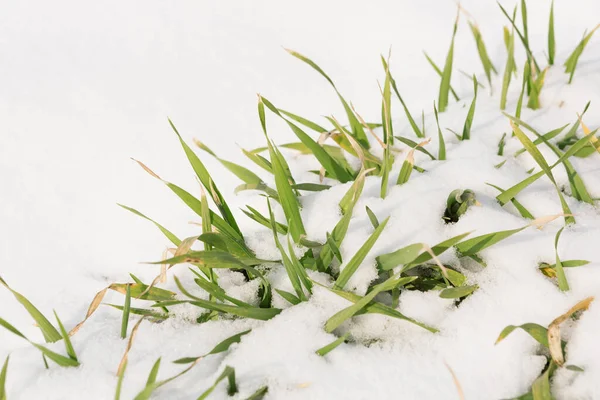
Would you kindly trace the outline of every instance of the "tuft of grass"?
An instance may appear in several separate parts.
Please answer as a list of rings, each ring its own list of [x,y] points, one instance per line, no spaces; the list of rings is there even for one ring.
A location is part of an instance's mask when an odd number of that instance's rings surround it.
[[[479,28],[477,24],[469,21],[469,25],[472,33],[475,40],[479,56],[487,78],[490,88],[492,87],[491,77],[492,73],[497,74],[497,71],[490,59],[481,33]]]
[[[587,44],[595,32],[596,30],[600,28],[600,23],[588,33],[585,32],[582,39],[571,54],[567,59],[564,65],[565,67],[565,72],[570,74],[569,79],[569,84],[572,82],[574,75],[579,59],[585,48]]]
[[[544,80],[547,68],[539,72],[535,79],[533,75],[534,74],[530,74],[529,85],[530,89],[529,98],[527,105],[527,107],[535,110],[541,107],[540,99],[540,95],[544,84]],[[532,70],[532,68],[529,69]]]
[[[454,44],[457,31],[458,27],[459,13],[457,14],[454,24],[450,47],[447,54],[446,59],[442,73],[442,77],[440,85],[438,101],[439,111],[444,112],[448,105],[448,99],[450,88],[450,84],[452,72],[454,52]]]

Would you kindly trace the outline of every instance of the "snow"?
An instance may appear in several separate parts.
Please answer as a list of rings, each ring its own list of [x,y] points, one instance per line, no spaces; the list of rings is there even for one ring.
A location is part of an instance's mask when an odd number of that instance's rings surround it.
[[[221,156],[248,166],[236,144],[246,148],[261,147],[264,142],[256,114],[256,91],[279,106],[314,120],[323,115],[344,116],[338,100],[326,81],[282,50],[281,45],[300,51],[319,63],[367,120],[380,119],[380,98],[375,79],[383,79],[378,56],[393,47],[391,69],[413,114],[425,110],[430,152],[436,153],[438,144],[431,103],[437,96],[438,80],[420,52],[424,49],[439,63],[445,58],[455,10],[455,3],[432,0],[364,2],[352,1],[285,3],[274,2],[81,2],[61,0],[52,2],[26,1],[6,3],[0,17],[0,52],[4,55],[0,70],[0,181],[0,276],[48,315],[55,308],[68,329],[81,320],[94,294],[112,282],[126,282],[130,271],[149,282],[159,270],[138,262],[159,260],[167,244],[155,227],[113,205],[116,201],[135,207],[184,237],[197,233],[196,216],[128,159],[132,156],[145,162],[161,176],[197,193],[197,183],[165,118],[171,117],[186,140],[198,137]],[[447,365],[455,372],[467,399],[515,397],[527,391],[545,363],[534,340],[517,330],[497,346],[493,344],[505,325],[535,322],[545,326],[581,299],[600,293],[600,258],[597,253],[600,219],[597,208],[566,197],[578,223],[564,230],[558,249],[562,259],[589,259],[590,265],[566,270],[572,291],[563,293],[536,269],[540,261],[554,261],[554,235],[563,223],[560,218],[540,229],[530,228],[483,251],[488,268],[466,265],[462,268],[470,283],[481,287],[458,306],[434,293],[402,292],[399,311],[441,330],[435,335],[407,322],[373,314],[359,316],[342,326],[358,343],[343,344],[323,358],[313,352],[336,338],[323,330],[324,321],[349,303],[317,285],[309,302],[292,307],[274,292],[274,305],[285,309],[269,322],[228,319],[202,324],[192,322],[202,310],[185,304],[172,308],[177,316],[158,325],[143,321],[130,354],[121,398],[133,398],[143,387],[154,360],[163,357],[159,380],[182,370],[171,360],[207,353],[221,340],[249,328],[254,329],[226,353],[206,357],[191,372],[157,391],[155,398],[191,400],[208,388],[226,365],[235,366],[241,400],[263,385],[269,385],[268,399],[459,398]],[[526,177],[535,162],[526,153],[494,169],[503,158],[496,155],[498,140],[510,127],[498,109],[500,81],[495,81],[492,99],[481,89],[470,142],[460,142],[445,130],[448,162],[432,161],[417,151],[415,161],[428,173],[414,173],[407,185],[394,186],[401,163],[395,163],[386,200],[379,199],[379,179],[368,177],[341,251],[347,261],[373,230],[363,207],[369,206],[380,220],[391,217],[386,229],[347,286],[362,295],[376,274],[374,257],[418,241],[431,245],[471,229],[480,234],[527,225],[510,204],[502,208],[493,200],[497,193],[486,181],[506,189]],[[38,350],[5,330],[0,331],[0,358],[11,354],[7,383],[8,399],[113,399],[116,369],[127,343],[119,338],[121,314],[102,306],[72,339],[82,367],[44,369]],[[540,111],[523,110],[522,118],[543,133],[574,120],[589,100],[593,101],[584,119],[592,130],[600,125],[600,44],[595,36],[584,53],[571,86],[559,65],[548,70]],[[600,365],[595,338],[600,327],[600,307],[595,302],[568,330],[567,363],[585,368],[583,373],[559,368],[553,381],[553,393],[560,399],[600,399]],[[558,60],[564,60],[586,29],[596,25],[600,7],[595,0],[555,3]],[[349,184],[301,198],[308,238],[322,242],[340,218],[336,206]],[[477,19],[494,64],[502,72],[505,54],[500,27],[506,23],[493,1],[462,1],[462,5]],[[562,212],[553,187],[545,176],[519,194],[519,201],[537,217]],[[238,181],[211,158],[202,157],[227,200],[237,207],[248,204],[265,211],[264,198],[250,192],[232,195]],[[472,188],[483,206],[470,208],[457,224],[445,225],[441,219],[447,194],[455,188]],[[44,340],[28,315],[7,290],[0,290],[1,315],[37,343]],[[460,131],[470,102],[471,81],[454,73],[453,84],[463,99],[439,116],[441,126]],[[473,41],[464,20],[456,39],[455,69],[482,72]],[[270,233],[237,212],[248,243],[262,259],[277,255]],[[528,1],[532,48],[545,49],[549,1]],[[593,197],[600,197],[600,154],[571,160]],[[238,273],[222,273],[220,282],[230,295],[252,303],[258,282],[244,282]],[[316,180],[306,170],[316,165],[305,157],[285,152],[298,181]],[[269,132],[280,144],[291,140],[291,132],[274,117],[268,116]],[[175,290],[172,274],[176,274],[187,288],[194,288],[185,265],[173,268],[165,288]],[[393,104],[396,134],[413,137],[397,103]],[[281,267],[268,276],[275,288],[293,291]],[[520,86],[512,81],[507,110],[513,112]],[[570,189],[563,166],[554,168],[557,183]],[[511,155],[522,146],[515,137],[507,141],[505,154]],[[122,296],[109,292],[104,302],[121,304]],[[224,383],[213,392],[213,398],[227,398]],[[550,163],[557,157],[542,145],[539,149]],[[441,258],[444,263],[458,262],[451,250]],[[326,285],[329,277],[316,273],[310,277]],[[60,341],[47,347],[63,352]],[[523,54],[518,50],[518,68],[523,65]]]

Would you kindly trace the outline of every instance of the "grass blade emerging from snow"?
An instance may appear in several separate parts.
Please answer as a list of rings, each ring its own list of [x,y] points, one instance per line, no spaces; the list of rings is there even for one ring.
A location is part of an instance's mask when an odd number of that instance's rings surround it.
[[[554,15],[554,0],[552,0],[551,5],[549,18],[548,35],[548,61],[549,65],[554,65],[555,56],[556,48],[555,36]]]
[[[125,339],[127,335],[127,331],[129,319],[130,310],[131,302],[131,286],[127,284],[126,292],[125,301],[123,309],[123,312],[121,328],[121,332],[120,334],[122,339]]]
[[[584,33],[584,36],[572,53],[568,58],[564,65],[565,67],[565,72],[570,74],[569,79],[569,84],[572,82],[577,65],[578,61],[586,46],[596,30],[600,28],[600,24],[599,24],[588,33]]]
[[[341,344],[344,343],[349,336],[351,332],[346,332],[344,335],[338,338],[334,341],[321,348],[316,351],[316,354],[320,356],[324,356],[336,348]]]
[[[7,356],[4,363],[1,371],[0,372],[0,400],[7,400],[6,389],[6,384],[7,372],[9,361],[9,356]]]
[[[555,237],[555,257],[556,261],[554,270],[555,270],[557,277],[559,288],[562,291],[568,291],[569,287],[558,252],[558,244],[561,234],[565,228],[563,226],[557,233]]]
[[[509,32],[508,37],[507,54],[508,54],[504,72],[501,94],[500,109],[503,110],[506,108],[507,96],[514,67],[515,62],[514,57],[514,33]],[[508,32],[506,29],[504,33]]]
[[[497,74],[496,70],[488,55],[487,50],[480,31],[478,25],[469,21],[469,25],[476,43],[477,48],[479,56],[487,78],[490,88],[492,84],[491,79],[491,73]]]
[[[229,397],[237,392],[237,388],[235,382],[235,371],[231,366],[226,366],[222,373],[219,376],[211,387],[210,387],[199,396],[197,400],[205,400],[214,390],[221,381],[227,378],[229,383],[228,387],[228,391]]]
[[[438,111],[435,102],[434,103],[434,111],[436,122],[438,133],[439,148],[438,149],[438,159],[441,161],[446,160],[446,149],[445,142],[439,123]]]
[[[54,313],[61,335],[62,336],[67,354],[71,359],[77,362],[78,362],[78,359],[75,351],[69,336],[67,332],[57,314],[55,310]]]
[[[440,84],[439,95],[438,100],[439,112],[444,112],[448,105],[448,94],[449,96],[451,77],[453,64],[454,50],[454,43],[458,27],[458,12],[454,25],[451,41],[450,47],[447,54],[445,63],[444,68],[442,72],[442,79]]]
[[[181,240],[177,238],[177,236],[152,219],[143,214],[135,209],[129,207],[121,204],[117,204],[117,205],[133,213],[134,214],[139,216],[153,223],[175,246],[179,246]]]
[[[474,96],[467,115],[464,125],[462,135],[462,140],[470,140],[471,128],[475,112],[476,105],[477,99],[478,83],[475,75],[473,75],[474,87]]]
[[[349,280],[359,267],[383,231],[389,219],[389,216],[379,225],[352,258],[344,267],[341,271],[335,283],[334,288],[339,289],[343,289]]]

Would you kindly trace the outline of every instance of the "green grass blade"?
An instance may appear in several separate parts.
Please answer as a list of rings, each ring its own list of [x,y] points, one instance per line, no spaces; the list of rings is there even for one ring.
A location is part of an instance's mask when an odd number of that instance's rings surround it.
[[[313,68],[329,82],[336,92],[345,110],[352,130],[352,134],[357,141],[364,147],[367,149],[370,147],[368,139],[362,125],[354,113],[346,100],[344,99],[331,79],[318,65],[308,58],[297,52],[289,49],[285,50],[293,56],[304,62]]]
[[[447,54],[446,59],[442,73],[442,77],[440,85],[439,94],[438,100],[439,112],[444,112],[448,105],[448,98],[450,87],[451,76],[452,72],[454,52],[454,43],[457,30],[458,26],[458,14],[454,24],[454,25],[454,27],[450,47]]]
[[[147,379],[146,386],[149,386],[155,383],[157,378],[158,373],[160,368],[161,358],[158,358],[154,364],[151,370]]]
[[[495,75],[497,72],[495,68],[488,55],[487,50],[480,31],[478,26],[476,24],[469,22],[472,33],[475,40],[479,56],[487,78],[490,88],[492,84],[491,79],[492,71]]]
[[[374,230],[375,229],[379,226],[379,222],[376,216],[371,209],[367,206],[366,207],[366,211],[370,221],[373,226]]]
[[[549,349],[548,338],[548,332],[547,328],[537,324],[533,323],[527,323],[519,326],[509,325],[503,329],[495,343],[497,344],[504,339],[517,328],[521,329],[527,333],[539,343],[545,347]]]
[[[441,291],[439,297],[447,299],[457,299],[469,296],[472,293],[480,287],[477,285],[470,285],[468,286],[463,286],[447,288]]]
[[[311,152],[331,177],[338,180],[343,183],[353,180],[353,175],[337,162],[334,158],[330,156],[328,152],[301,129],[296,125],[284,118],[275,106],[265,98],[261,96],[261,100],[267,108],[284,120],[304,145],[309,148]],[[270,161],[273,165],[273,160]]]
[[[124,303],[122,319],[121,330],[121,338],[124,339],[127,337],[127,331],[129,319],[131,303],[131,286],[127,284],[126,291],[125,301]]]
[[[233,315],[240,317],[261,320],[268,320],[279,314],[282,310],[275,308],[243,307],[221,304],[199,299],[197,300],[175,300],[163,301],[152,306],[155,307],[163,307],[186,303],[202,308],[213,311],[216,311]]]
[[[229,207],[214,183],[208,171],[193,150],[186,144],[170,119],[168,120],[173,130],[176,134],[193,169],[204,187],[211,195],[224,220],[241,236],[242,234]]]
[[[415,243],[404,247],[397,250],[393,252],[378,256],[376,259],[378,263],[379,269],[383,271],[387,271],[392,269],[400,265],[409,264],[415,260],[424,249],[425,245],[421,243]]]
[[[563,211],[566,224],[575,223],[575,219],[572,215],[572,213],[561,192],[555,180],[550,167],[535,145],[511,119],[511,125],[516,136],[551,181],[555,187],[560,200]]]
[[[518,28],[515,23],[515,17],[511,18],[509,15],[499,2],[498,4],[502,12],[510,22],[515,31],[518,35],[525,49],[528,59],[533,62],[537,71],[541,71],[540,70],[539,66],[532,53],[529,47],[528,38],[525,37]],[[526,27],[528,23],[524,22],[524,27]],[[526,22],[526,8],[525,10],[525,20]],[[524,9],[522,6],[522,13]],[[523,0],[522,1],[523,6]]]
[[[46,342],[49,343],[55,342],[62,339],[62,337],[58,331],[46,317],[24,296],[10,288],[6,282],[0,277],[0,283],[8,289],[14,296],[17,300],[26,310],[34,320],[41,331]]]
[[[315,353],[320,356],[324,356],[336,348],[341,344],[346,341],[350,334],[350,332],[346,332],[344,335],[336,339],[336,340],[317,350]]]
[[[282,109],[278,109],[279,112],[293,120],[318,133],[321,133],[329,131],[328,130],[317,124],[307,119]]]
[[[339,289],[343,289],[351,277],[359,267],[383,231],[389,219],[388,217],[379,225],[352,258],[344,267],[341,271],[335,283],[334,288]]]
[[[519,201],[515,198],[510,199],[511,202],[515,207],[518,211],[521,216],[525,218],[531,219],[535,219],[535,218]],[[506,191],[499,187],[489,183],[485,183],[488,185],[498,190],[502,193]]]
[[[399,91],[395,80],[389,71],[388,65],[384,60],[384,65],[389,75],[389,82],[393,90],[400,102],[402,106],[406,116],[413,131],[417,137],[421,138],[425,137],[423,132],[419,128],[411,114],[406,104]],[[391,119],[391,111],[389,114]]]
[[[115,392],[114,400],[120,400],[123,381],[127,365],[127,361],[125,361],[121,369],[118,374],[118,379],[116,387]]]
[[[527,107],[535,110],[541,108],[540,97],[541,91],[543,87],[545,76],[547,68],[540,72],[534,82],[531,78],[530,89],[530,94],[528,102]]]
[[[414,148],[418,151],[428,156],[431,160],[435,160],[436,158],[428,151],[426,149],[410,139],[400,136],[393,136],[397,139],[408,146]],[[441,140],[443,141],[443,137]]]
[[[578,61],[586,46],[596,30],[600,28],[600,23],[593,29],[588,33],[584,33],[584,36],[577,46],[573,52],[568,58],[564,65],[565,65],[566,69],[565,73],[570,73],[569,84],[572,82]]]
[[[424,52],[424,54],[428,62],[432,67],[437,74],[442,78],[443,74],[441,70],[437,64],[432,60],[426,52]],[[459,101],[460,99],[455,91],[451,85],[450,86],[450,91],[456,101]]]
[[[288,292],[283,290],[277,289],[275,289],[276,292],[287,301],[293,305],[298,305],[301,301],[300,299],[291,293]]]
[[[442,161],[447,159],[446,158],[446,150],[445,141],[440,128],[439,122],[438,111],[435,102],[434,103],[434,111],[438,133],[439,148],[438,149],[438,159]]]
[[[127,206],[117,203],[117,205],[128,211],[132,212],[132,213],[141,217],[153,223],[175,246],[179,246],[181,240],[177,238],[177,236],[172,233],[167,229],[163,227],[163,226],[152,219],[143,214],[137,210]]]
[[[272,172],[273,174],[271,162],[266,159],[258,154],[253,153],[245,149],[242,149],[242,152],[252,161],[257,165],[262,168],[266,171],[272,174]]]
[[[529,227],[529,225],[520,228],[495,232],[478,236],[461,242],[455,245],[455,247],[462,256],[472,256],[489,247]]]
[[[521,90],[518,100],[515,112],[515,114],[519,119],[521,114],[524,96],[525,96],[525,92],[529,82],[531,73],[530,65],[528,61],[526,61],[523,70],[523,76]]]
[[[560,236],[564,229],[564,227],[557,232],[555,239],[555,257],[556,261],[555,266],[555,271],[556,271],[559,288],[562,291],[569,291],[569,286],[563,268],[558,252],[558,243]]]
[[[430,248],[435,256],[438,256],[443,253],[450,248],[454,246],[473,232],[466,232],[441,242]],[[427,252],[423,252],[413,261],[406,265],[403,269],[404,272],[417,265],[422,264],[432,259],[431,253]]]
[[[197,400],[205,400],[214,390],[220,382],[226,378],[228,379],[229,383],[228,389],[228,393],[230,396],[237,392],[237,389],[235,383],[235,371],[231,366],[226,366],[224,370],[211,387],[209,388],[200,395]]]
[[[501,94],[500,108],[503,110],[506,108],[507,96],[508,91],[512,75],[515,62],[514,59],[514,34],[509,34],[507,52],[508,54],[504,72]]]
[[[241,342],[241,337],[251,332],[251,330],[247,330],[231,336],[225,339],[219,343],[209,352],[201,356],[193,357],[189,357],[183,358],[173,361],[173,363],[178,364],[187,364],[192,363],[199,359],[203,358],[207,356],[221,353],[227,351],[233,344]]]
[[[551,4],[549,20],[548,33],[548,61],[549,65],[554,65],[555,56],[556,48],[555,36],[554,15],[554,0],[552,0]]]
[[[126,295],[128,289],[130,292],[131,297],[138,299],[154,301],[169,300],[174,298],[176,294],[170,291],[156,287],[151,287],[148,291],[148,286],[144,284],[133,284],[129,283],[125,284],[113,283],[108,288],[122,294]],[[164,262],[165,264],[169,264],[169,262]],[[156,263],[161,265],[162,262]]]
[[[477,97],[478,83],[475,75],[473,75],[474,87],[474,96],[467,115],[464,125],[462,135],[462,140],[470,140],[471,130],[473,120],[475,112],[476,107]]]
[[[403,163],[396,182],[398,185],[402,185],[406,183],[410,178],[414,165],[414,153],[415,149],[414,148],[409,151]]]
[[[248,400],[262,400],[264,397],[268,392],[268,386],[264,386],[260,388],[247,398],[245,399]]]
[[[544,176],[544,171],[539,172],[530,176],[507,190],[496,197],[500,204],[504,205],[524,189],[542,176]],[[572,156],[584,147],[588,145],[591,136],[594,132],[591,133],[578,140],[550,167],[551,169],[558,165]]]
[[[0,372],[0,400],[7,400],[6,388],[7,368],[8,370],[9,358],[11,356],[7,356],[4,363],[1,371]]]
[[[64,327],[55,310],[54,313],[60,332],[64,342],[65,348],[66,351],[68,356],[75,361],[78,361],[77,356],[71,341],[68,333]]]
[[[388,291],[403,285],[415,279],[414,277],[406,277],[400,278],[393,276],[384,282],[374,286],[370,292],[350,306],[342,310],[335,314],[327,320],[324,327],[326,332],[331,333],[344,322],[356,314],[369,304],[380,292]]]

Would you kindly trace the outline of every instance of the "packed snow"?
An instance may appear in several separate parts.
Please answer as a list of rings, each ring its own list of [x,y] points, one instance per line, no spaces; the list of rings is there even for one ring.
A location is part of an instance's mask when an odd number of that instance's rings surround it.
[[[437,129],[432,110],[439,80],[420,52],[424,49],[441,64],[448,47],[456,6],[452,1],[402,1],[376,3],[308,1],[293,5],[271,1],[198,3],[128,2],[13,2],[0,15],[1,86],[0,207],[0,276],[49,316],[55,308],[68,330],[81,321],[94,294],[112,282],[128,282],[130,272],[149,282],[160,270],[138,262],[160,260],[168,243],[155,227],[113,205],[116,201],[135,207],[183,237],[199,233],[198,218],[164,187],[128,159],[135,156],[167,179],[200,194],[194,175],[165,118],[170,116],[186,140],[201,139],[220,156],[251,167],[239,149],[265,145],[256,113],[256,91],[283,107],[313,120],[332,113],[342,120],[344,114],[333,91],[319,75],[281,50],[281,46],[296,49],[319,63],[367,120],[379,120],[381,103],[376,81],[384,79],[378,56],[392,46],[391,70],[414,116],[424,110],[429,152],[438,151]],[[565,228],[557,249],[562,259],[589,259],[589,265],[565,269],[571,290],[565,293],[537,269],[540,262],[554,263],[554,236],[564,223],[561,217],[539,229],[529,228],[481,252],[488,267],[460,262],[451,250],[440,259],[455,266],[480,288],[458,305],[434,292],[403,291],[398,310],[441,331],[435,334],[407,322],[375,314],[356,316],[339,329],[353,338],[322,358],[314,352],[337,338],[322,329],[327,319],[350,303],[318,285],[309,301],[293,307],[274,292],[273,305],[285,310],[267,322],[234,318],[195,324],[202,309],[189,305],[173,306],[173,317],[159,324],[143,321],[133,344],[120,398],[131,399],[143,389],[154,360],[162,356],[159,379],[170,377],[184,368],[170,361],[206,353],[227,336],[253,328],[227,352],[206,357],[187,374],[156,391],[156,399],[194,399],[211,386],[227,364],[235,368],[239,391],[233,399],[244,399],[266,384],[270,390],[264,399],[458,399],[453,371],[467,399],[503,399],[525,394],[546,363],[537,343],[521,330],[494,344],[504,326],[534,322],[545,326],[583,298],[600,295],[600,214],[596,207],[565,196],[578,224]],[[511,127],[498,108],[501,76],[495,79],[491,96],[464,16],[457,36],[453,84],[462,99],[440,115],[440,126],[460,131],[472,97],[472,81],[455,71],[476,72],[486,86],[479,93],[471,140],[462,142],[444,128],[448,161],[433,161],[417,151],[415,161],[426,173],[414,172],[406,185],[394,186],[407,147],[401,144],[386,199],[379,198],[380,177],[368,177],[340,252],[347,261],[373,231],[364,207],[390,222],[346,288],[363,295],[377,275],[375,257],[415,242],[434,244],[464,232],[486,233],[528,225],[511,204],[501,207],[489,182],[505,189],[522,180],[536,163],[527,153],[512,157],[522,146],[517,139],[508,137],[504,157],[496,156],[499,139]],[[113,399],[117,381],[116,370],[128,342],[120,338],[121,312],[103,305],[71,339],[82,365],[77,368],[44,367],[39,351],[7,330],[0,330],[0,361],[10,354],[7,384],[8,399]],[[555,4],[558,63],[548,71],[538,111],[523,109],[522,119],[543,133],[575,121],[588,101],[592,103],[583,120],[592,130],[600,126],[600,35],[591,40],[582,57],[571,85],[561,65],[586,30],[598,24],[600,4],[591,0]],[[551,383],[558,399],[600,399],[599,299],[581,317],[563,329],[567,363],[583,368],[583,372],[559,368]],[[350,184],[302,196],[302,215],[309,239],[322,242],[340,218],[337,204]],[[506,60],[501,27],[508,24],[493,1],[462,1],[461,5],[479,22],[491,59],[501,74]],[[544,176],[517,196],[520,201],[536,217],[560,214],[561,206],[552,183]],[[227,200],[237,208],[247,204],[265,212],[265,198],[254,192],[232,193],[239,181],[206,155],[199,152]],[[8,291],[0,287],[0,315],[37,343],[44,339],[28,314]],[[270,231],[236,212],[247,242],[259,258],[272,259],[279,256]],[[455,224],[445,224],[441,218],[449,192],[458,188],[474,190],[479,201]],[[550,2],[529,0],[530,37],[533,49],[544,49]],[[246,282],[238,272],[220,272],[219,282],[229,295],[251,303],[257,301],[258,281]],[[600,199],[600,153],[571,160],[593,198]],[[318,182],[315,159],[284,151],[297,182]],[[169,280],[160,287],[176,291],[173,274],[198,297],[208,296],[194,285],[185,264],[170,269]],[[269,133],[278,144],[293,140],[293,134],[271,114],[268,118]],[[274,288],[293,291],[283,266],[275,266],[268,277]],[[415,139],[398,103],[394,101],[395,133]],[[513,114],[520,89],[520,78],[511,82],[507,112]],[[569,194],[568,176],[561,164],[553,170],[558,184]],[[226,384],[221,382],[210,398],[227,399]],[[109,292],[104,302],[122,304],[123,296]],[[541,152],[550,164],[558,158],[542,144]],[[329,275],[313,273],[311,279],[330,285]],[[517,65],[521,71],[525,56],[517,44]],[[47,346],[63,353],[61,341]],[[270,184],[273,177],[256,172]]]

